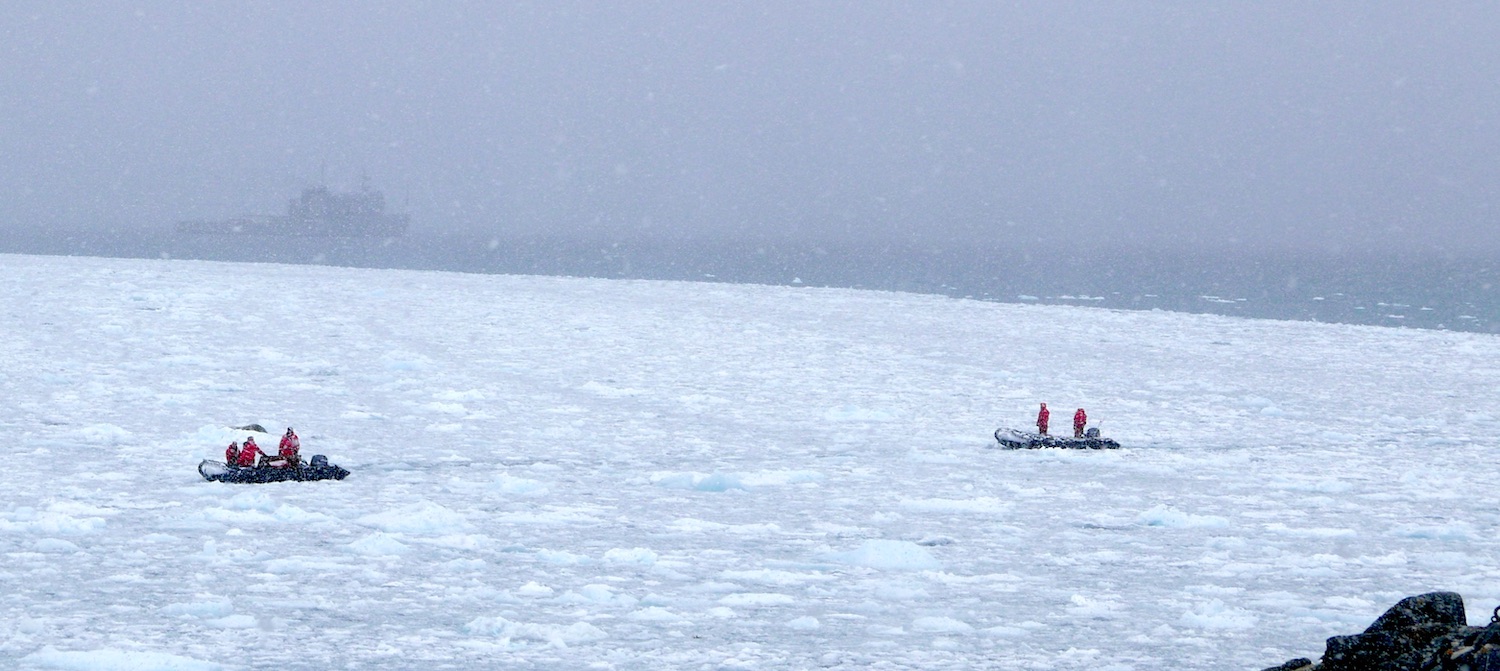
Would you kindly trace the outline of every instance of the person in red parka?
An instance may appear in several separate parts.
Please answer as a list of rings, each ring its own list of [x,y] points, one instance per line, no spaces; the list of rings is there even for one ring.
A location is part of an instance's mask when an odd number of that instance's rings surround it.
[[[1078,408],[1073,418],[1074,438],[1080,438],[1084,437],[1084,433],[1087,422],[1087,416],[1083,408]]]
[[[279,443],[278,454],[279,459],[284,461],[283,467],[290,467],[294,468],[300,466],[300,440],[291,427],[288,427],[286,432]]]
[[[261,454],[259,448],[254,441],[252,437],[247,437],[244,441],[243,446],[239,453],[236,463],[237,466],[244,467],[255,467]]]
[[[1050,414],[1046,403],[1042,401],[1036,423],[1039,434],[1046,435],[1048,432],[1048,426]]]
[[[240,449],[237,442],[231,441],[225,452],[225,464],[231,466],[236,466],[237,464]]]

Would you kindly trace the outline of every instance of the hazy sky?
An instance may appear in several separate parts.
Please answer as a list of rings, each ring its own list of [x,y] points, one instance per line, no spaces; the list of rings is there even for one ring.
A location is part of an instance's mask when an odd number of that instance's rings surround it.
[[[22,226],[165,226],[182,219],[277,213],[307,183],[353,188],[365,173],[420,230],[475,229],[505,234],[569,230],[879,237],[1116,247],[1156,245],[1435,246],[1451,250],[1500,249],[1495,190],[1500,184],[1500,4],[1488,2],[1396,3],[1382,2],[758,2],[200,2],[5,2],[0,14],[0,230]]]

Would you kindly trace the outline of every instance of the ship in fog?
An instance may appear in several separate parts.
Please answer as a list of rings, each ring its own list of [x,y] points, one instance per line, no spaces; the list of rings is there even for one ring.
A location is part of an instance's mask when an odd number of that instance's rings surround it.
[[[178,222],[178,233],[193,235],[248,235],[324,237],[399,237],[406,233],[410,215],[386,213],[385,197],[380,191],[371,189],[367,179],[358,192],[334,192],[323,186],[305,188],[299,197],[291,199],[285,215],[242,217],[223,220]]]

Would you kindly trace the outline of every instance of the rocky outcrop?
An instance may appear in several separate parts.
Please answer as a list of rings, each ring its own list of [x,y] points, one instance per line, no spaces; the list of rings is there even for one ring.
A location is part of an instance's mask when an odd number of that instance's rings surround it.
[[[1484,627],[1467,626],[1462,596],[1452,592],[1434,592],[1404,599],[1388,610],[1360,634],[1330,637],[1320,663],[1303,658],[1295,659],[1264,671],[1500,671],[1500,619]]]

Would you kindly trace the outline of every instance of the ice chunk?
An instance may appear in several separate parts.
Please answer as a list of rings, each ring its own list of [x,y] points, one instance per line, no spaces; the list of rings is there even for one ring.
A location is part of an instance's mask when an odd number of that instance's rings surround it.
[[[1145,526],[1179,528],[1206,527],[1227,527],[1230,522],[1225,518],[1219,516],[1187,514],[1165,505],[1158,505],[1137,515],[1137,522]]]
[[[456,533],[470,530],[470,525],[463,515],[440,505],[425,500],[393,510],[364,516],[358,519],[358,523],[394,533],[433,534]]]
[[[947,617],[934,616],[916,618],[911,625],[912,631],[928,633],[959,634],[969,634],[974,632],[974,627],[962,621]]]
[[[865,541],[858,549],[850,551],[825,555],[828,560],[844,564],[886,570],[937,570],[942,568],[942,564],[925,548],[908,541],[874,539]]]
[[[350,552],[363,556],[373,557],[378,556],[398,556],[410,552],[410,547],[401,542],[394,536],[381,532],[377,532],[350,543],[347,547]]]
[[[143,671],[224,671],[229,668],[221,664],[165,653],[145,651],[128,651],[108,648],[86,651],[58,651],[50,646],[21,658],[34,665],[73,671],[91,671],[111,669],[127,669]]]

